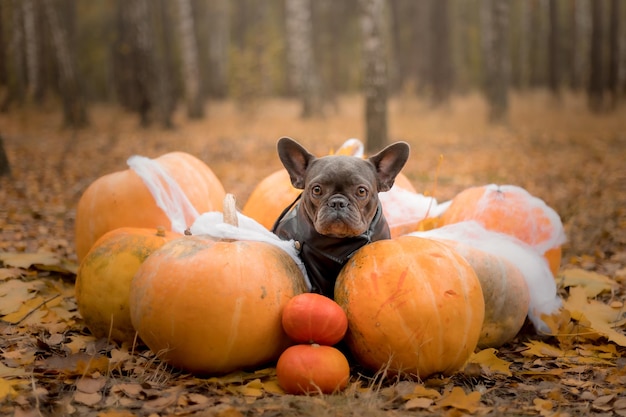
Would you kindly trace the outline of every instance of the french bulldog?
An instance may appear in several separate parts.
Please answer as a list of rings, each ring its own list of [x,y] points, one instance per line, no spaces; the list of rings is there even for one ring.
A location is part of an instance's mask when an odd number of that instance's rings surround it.
[[[409,157],[410,148],[406,142],[395,142],[376,154],[366,159],[354,156],[332,155],[317,158],[292,138],[282,137],[277,144],[278,156],[289,174],[292,186],[304,190],[295,201],[285,209],[275,223],[272,231],[283,240],[293,239],[313,287],[312,291],[333,298],[336,278],[343,266],[358,249],[371,242],[390,238],[389,227],[383,215],[378,193],[388,191]]]

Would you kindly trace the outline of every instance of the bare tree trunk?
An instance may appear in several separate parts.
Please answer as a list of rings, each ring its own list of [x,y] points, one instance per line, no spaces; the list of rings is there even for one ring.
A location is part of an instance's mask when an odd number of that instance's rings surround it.
[[[482,6],[483,22],[483,54],[485,66],[485,81],[484,90],[489,106],[489,118],[491,122],[499,123],[506,121],[508,110],[509,66],[508,38],[509,2],[497,0],[483,0]]]
[[[8,50],[11,55],[12,71],[8,72],[11,76],[8,81],[8,89],[5,96],[0,104],[0,111],[4,112],[8,110],[12,102],[22,103],[24,98],[24,94],[26,82],[24,68],[25,62],[24,49],[23,13],[18,0],[13,0],[12,5],[11,28],[11,40]]]
[[[620,83],[620,64],[621,58],[620,35],[620,19],[621,15],[620,8],[620,4],[622,0],[611,0],[609,35],[609,62],[608,83],[608,87],[611,97],[611,102],[610,104],[613,109],[617,107],[622,90]]]
[[[286,18],[288,61],[293,84],[300,97],[302,104],[301,116],[305,118],[322,114],[322,106],[319,75],[317,71],[314,53],[311,0],[286,0]]]
[[[0,177],[5,176],[10,176],[11,174],[10,164],[4,147],[3,139],[0,135]]]
[[[558,0],[549,0],[549,23],[548,68],[548,82],[550,90],[554,96],[559,97],[560,95],[560,71],[561,53],[559,41],[559,36],[561,29],[559,23],[559,19]]]
[[[519,2],[520,12],[520,30],[518,54],[518,64],[516,70],[516,79],[515,83],[517,87],[522,90],[528,88],[530,75],[530,67],[529,63],[530,57],[530,42],[532,30],[531,23],[531,15],[530,6],[527,0],[522,0]]]
[[[211,2],[210,9],[209,23],[210,27],[209,50],[209,63],[210,69],[209,90],[211,95],[222,98],[226,97],[228,93],[229,57],[230,33],[230,12],[231,4],[230,0],[216,0]]]
[[[85,102],[79,84],[80,80],[77,71],[76,63],[69,45],[68,38],[65,28],[68,22],[61,23],[58,13],[53,0],[42,0],[43,9],[46,16],[51,33],[52,42],[55,50],[55,55],[59,72],[59,78],[60,90],[62,97],[64,112],[64,123],[68,126],[79,127],[87,124],[87,115]]]
[[[36,18],[36,3],[32,0],[22,0],[21,2],[24,24],[26,67],[28,91],[28,95],[30,99],[37,97],[41,88],[41,84],[39,76],[40,72],[39,51],[39,37],[37,33]]]
[[[452,71],[449,16],[448,0],[431,0],[430,28],[431,35],[430,58],[430,66],[431,72],[429,77],[432,90],[432,105],[437,106],[445,103],[448,101],[452,91]]]
[[[0,86],[7,86],[8,84],[7,54],[6,49],[4,33],[5,28],[4,21],[5,6],[9,3],[5,2],[0,2]]]
[[[185,90],[185,97],[187,109],[187,114],[189,118],[202,118],[204,115],[204,108],[201,91],[198,49],[194,27],[194,17],[190,0],[177,0],[178,12],[178,27],[181,47],[183,70],[183,79]]]
[[[601,112],[603,108],[605,82],[603,58],[604,54],[603,50],[604,40],[603,20],[604,10],[602,6],[604,2],[599,0],[595,1],[591,1],[592,23],[591,39],[590,58],[590,74],[588,86],[588,103],[591,110],[597,112]]]
[[[386,47],[385,41],[387,28],[385,23],[385,0],[361,0],[363,11],[361,19],[364,68],[365,112],[366,132],[366,149],[370,152],[380,149],[388,143],[387,111],[387,95],[388,85]]]
[[[529,0],[531,9],[530,20],[531,29],[530,33],[530,54],[529,58],[530,76],[530,83],[532,87],[541,87],[545,86],[545,69],[547,66],[544,61],[546,55],[543,51],[545,40],[545,25],[542,18],[547,16],[546,5],[546,0]]]
[[[159,85],[155,75],[156,63],[154,57],[154,32],[151,25],[148,4],[147,0],[128,0],[127,5],[129,13],[130,24],[134,31],[132,35],[134,48],[133,54],[134,68],[139,96],[138,108],[142,126],[148,126],[151,121],[151,112],[153,107],[157,106],[159,93]]]
[[[156,12],[156,20],[158,23],[161,44],[160,53],[155,53],[154,56],[158,86],[158,96],[156,104],[159,110],[159,118],[163,127],[172,129],[173,125],[172,116],[175,110],[176,96],[171,80],[173,77],[174,72],[172,60],[173,60],[173,47],[169,29],[171,26],[171,20],[167,10],[168,0],[160,0]]]

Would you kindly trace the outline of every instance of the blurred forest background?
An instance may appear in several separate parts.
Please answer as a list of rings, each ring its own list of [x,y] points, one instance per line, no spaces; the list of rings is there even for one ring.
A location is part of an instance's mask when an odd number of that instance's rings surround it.
[[[209,99],[232,99],[243,108],[253,108],[257,99],[268,97],[296,97],[301,101],[303,117],[327,114],[336,110],[338,96],[347,93],[366,93],[367,143],[372,150],[387,142],[386,110],[388,97],[401,94],[419,95],[434,106],[445,106],[451,96],[480,91],[489,104],[489,118],[495,122],[506,121],[510,92],[546,88],[557,99],[568,90],[586,95],[589,108],[594,112],[613,112],[626,93],[626,6],[623,0],[314,0],[111,0],[89,1],[63,0],[0,0],[0,111],[58,98],[62,102],[65,126],[87,126],[92,103],[115,103],[138,115],[142,125],[156,124],[172,128],[174,109],[183,105],[189,118],[204,118],[208,111]]]

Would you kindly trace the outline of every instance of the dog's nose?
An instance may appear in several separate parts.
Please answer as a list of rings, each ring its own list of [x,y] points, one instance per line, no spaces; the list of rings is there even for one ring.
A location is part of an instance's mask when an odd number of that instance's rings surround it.
[[[342,209],[346,208],[349,204],[349,201],[343,197],[339,196],[333,196],[335,197],[331,197],[328,201],[327,204],[330,208],[337,209]]]

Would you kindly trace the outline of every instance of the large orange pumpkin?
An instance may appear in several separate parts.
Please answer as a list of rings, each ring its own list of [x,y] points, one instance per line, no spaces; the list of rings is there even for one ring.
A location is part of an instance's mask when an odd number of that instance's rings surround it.
[[[297,343],[316,343],[322,345],[333,345],[341,341],[347,331],[348,321],[344,311],[336,302],[322,295],[314,293],[303,293],[292,298],[286,305],[282,314],[282,324],[285,331],[292,340]]]
[[[158,207],[152,194],[139,175],[132,168],[100,177],[85,190],[80,199],[77,207],[75,227],[75,242],[78,261],[82,260],[96,240],[106,232],[121,227],[151,228],[161,226],[171,230],[171,222],[163,210]],[[181,152],[172,152],[155,159],[179,185],[193,207],[200,213],[219,209],[225,193],[222,185],[209,167],[200,160],[189,154]]]
[[[530,297],[528,287],[521,271],[505,258],[478,249],[466,244],[449,240],[441,241],[451,247],[467,260],[474,269],[481,285],[485,304],[485,316],[478,344],[479,348],[499,347],[515,337],[523,325],[528,314]]]
[[[125,228],[114,229],[98,239],[81,263],[76,277],[75,292],[78,309],[87,326],[95,337],[108,337],[119,342],[132,342],[136,332],[131,322],[128,303],[131,281],[139,267],[151,253],[167,242],[182,236],[176,233],[161,229]]]
[[[184,236],[165,245],[153,253],[140,267],[131,284],[129,305],[132,323],[141,338],[152,351],[174,366],[202,374],[218,374],[256,366],[277,359],[281,352],[292,343],[282,328],[281,313],[289,299],[306,290],[303,275],[294,261],[286,252],[268,243],[252,241],[217,240],[206,236]],[[233,212],[225,213],[225,219],[232,218]]]
[[[443,225],[457,223],[463,221],[474,220],[483,225],[486,229],[505,233],[513,236],[535,248],[544,255],[548,262],[553,275],[557,274],[561,260],[561,245],[566,241],[560,216],[542,200],[533,196],[521,187],[510,185],[499,185],[491,184],[485,186],[473,187],[466,189],[453,198],[447,210],[442,214],[441,218]]]
[[[307,394],[316,393],[331,394],[342,390],[347,386],[350,375],[349,363],[341,351],[330,346],[323,346],[316,344],[293,345],[284,351],[279,358],[276,367],[277,378],[280,386],[289,394]]]
[[[461,368],[477,346],[484,317],[484,303],[480,283],[473,269],[466,260],[446,245],[432,240],[409,236],[403,236],[396,239],[378,241],[361,248],[344,267],[338,276],[335,289],[335,299],[345,310],[350,323],[345,339],[355,357],[365,366],[376,371],[384,368],[393,373],[409,373],[424,378],[435,373],[451,374]]]

